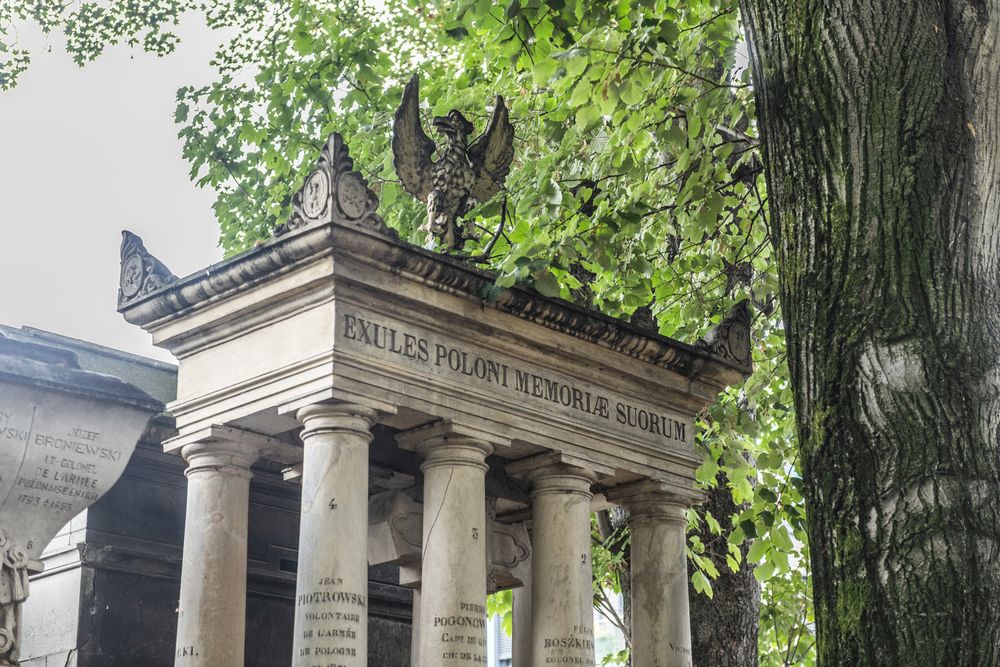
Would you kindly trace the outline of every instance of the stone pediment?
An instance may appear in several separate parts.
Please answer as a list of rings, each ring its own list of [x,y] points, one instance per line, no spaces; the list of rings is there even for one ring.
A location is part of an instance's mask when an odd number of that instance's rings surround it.
[[[140,237],[126,230],[122,232],[123,238],[121,248],[121,268],[118,298],[118,307],[121,309],[147,296],[176,281],[176,276],[160,261],[147,251]]]
[[[377,213],[378,199],[359,172],[354,170],[354,162],[341,135],[335,132],[331,134],[321,150],[316,166],[306,178],[302,188],[293,195],[292,202],[293,213],[287,222],[280,225],[274,231],[275,237],[306,227],[336,222],[340,224],[355,225],[394,238],[395,232],[388,228]]]

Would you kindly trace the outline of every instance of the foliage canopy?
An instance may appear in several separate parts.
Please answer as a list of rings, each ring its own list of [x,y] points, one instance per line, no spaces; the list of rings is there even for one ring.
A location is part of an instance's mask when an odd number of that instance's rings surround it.
[[[179,89],[175,117],[193,181],[218,193],[215,208],[223,247],[230,255],[252,247],[289,215],[291,195],[300,187],[327,134],[339,130],[381,200],[381,215],[406,238],[417,242],[425,211],[396,182],[389,144],[392,117],[410,73],[419,72],[428,115],[458,108],[482,130],[493,94],[505,95],[517,130],[515,163],[504,192],[472,213],[483,233],[463,249],[497,271],[496,291],[522,282],[547,295],[587,303],[615,317],[653,317],[662,334],[693,341],[740,299],[749,298],[754,305],[755,373],[746,384],[725,395],[703,415],[699,439],[705,458],[698,479],[711,487],[721,471],[736,502],[747,506],[733,521],[692,511],[691,525],[703,522],[730,544],[728,566],[740,567],[740,544],[752,539],[749,556],[765,586],[760,645],[763,665],[812,664],[811,618],[801,481],[796,472],[790,396],[780,324],[749,73],[740,63],[741,29],[737,4],[731,0],[534,0],[358,3],[352,0],[138,0],[68,6],[57,0],[15,0],[0,7],[0,88],[12,87],[30,65],[30,54],[13,39],[17,22],[29,20],[65,35],[67,50],[80,65],[94,59],[110,44],[125,43],[165,56],[179,46],[175,28],[186,13],[198,12],[224,39],[213,61],[217,79]],[[693,578],[694,587],[708,596],[717,568],[694,538],[689,552],[698,569]],[[597,579],[614,587],[614,569],[605,567]],[[595,563],[614,563],[610,554]]]

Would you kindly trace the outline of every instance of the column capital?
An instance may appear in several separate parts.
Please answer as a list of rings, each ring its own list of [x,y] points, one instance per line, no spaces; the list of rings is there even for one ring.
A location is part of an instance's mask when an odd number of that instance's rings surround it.
[[[686,510],[691,507],[704,501],[705,493],[692,485],[686,486],[678,480],[664,481],[647,479],[615,487],[607,491],[606,495],[609,501],[624,507],[636,518],[644,516],[678,520],[683,517],[686,522]]]
[[[284,463],[297,462],[301,460],[302,450],[300,446],[264,434],[235,427],[218,424],[213,424],[180,435],[163,442],[164,453],[178,454],[187,460],[187,456],[184,452],[198,452],[211,450],[213,443],[226,442],[232,447],[243,451],[254,461],[262,458]]]
[[[354,433],[370,440],[372,436],[370,429],[376,423],[379,412],[373,408],[358,404],[346,402],[325,402],[312,404],[299,408],[295,414],[296,418],[304,427],[302,434],[303,439],[309,436],[324,433]]]
[[[495,446],[501,446],[506,444],[502,439],[486,437],[481,431],[464,427],[448,420],[441,420],[396,435],[396,441],[400,448],[417,452],[426,459],[421,468],[437,465],[470,465],[481,468],[485,471],[488,467],[484,459],[494,451]]]
[[[248,478],[253,477],[249,469],[259,457],[258,451],[243,444],[226,440],[211,439],[189,443],[180,448],[180,454],[187,464],[185,475],[189,476],[203,472],[220,472]]]
[[[543,454],[519,460],[508,465],[506,469],[509,474],[526,479],[532,484],[532,496],[546,492],[576,492],[585,494],[589,498],[594,496],[590,488],[601,474],[613,474],[613,468],[592,462],[560,452],[549,452]]]

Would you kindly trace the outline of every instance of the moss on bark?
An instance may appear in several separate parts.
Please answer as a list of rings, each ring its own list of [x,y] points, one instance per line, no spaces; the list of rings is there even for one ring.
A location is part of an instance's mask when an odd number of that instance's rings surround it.
[[[800,0],[743,0],[765,151],[774,242],[778,258],[808,508],[820,662],[826,665],[1000,665],[1000,298],[1000,48],[1000,0]]]

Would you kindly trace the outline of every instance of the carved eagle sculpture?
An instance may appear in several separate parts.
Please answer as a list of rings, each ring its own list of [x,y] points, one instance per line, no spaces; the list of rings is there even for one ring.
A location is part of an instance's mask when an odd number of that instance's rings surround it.
[[[428,232],[428,245],[438,244],[449,250],[458,249],[471,234],[462,229],[458,220],[478,205],[486,201],[500,191],[512,164],[514,130],[509,120],[509,112],[501,96],[497,96],[492,117],[484,133],[470,144],[468,139],[475,127],[457,109],[433,119],[433,127],[444,136],[445,144],[440,148],[424,133],[419,112],[419,79],[414,75],[405,87],[401,104],[395,115],[392,143],[395,169],[405,190],[427,205],[428,219],[421,229]],[[436,149],[439,155],[435,162],[431,158]]]

